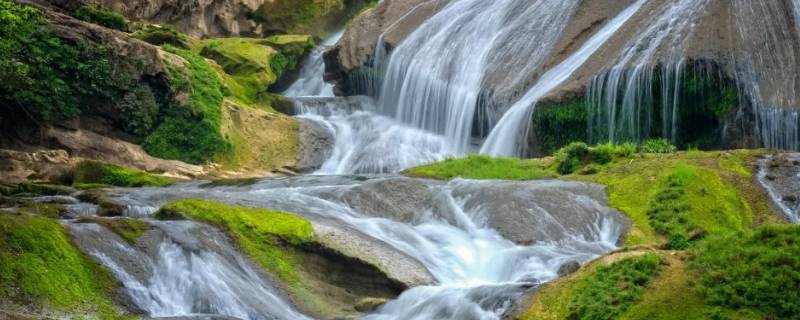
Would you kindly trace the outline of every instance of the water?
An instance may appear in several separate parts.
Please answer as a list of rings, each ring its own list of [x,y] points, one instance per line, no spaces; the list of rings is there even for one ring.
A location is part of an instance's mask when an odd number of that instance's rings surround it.
[[[379,102],[382,113],[412,126],[444,136],[457,154],[471,151],[470,145],[474,119],[482,89],[492,75],[499,75],[505,88],[512,90],[530,82],[530,77],[546,63],[551,51],[579,2],[574,0],[560,1],[537,0],[533,1],[499,0],[495,1],[472,0],[451,1],[435,15],[418,28],[393,50],[388,60]],[[489,114],[487,121],[496,116],[485,110],[481,114]]]
[[[764,187],[771,199],[774,206],[783,213],[789,221],[796,224],[800,224],[800,191],[800,154],[796,153],[792,154],[786,154],[770,155],[758,161],[759,168],[757,178],[758,182]]]
[[[585,262],[614,249],[621,234],[621,215],[612,212],[594,198],[603,189],[578,183],[549,181],[523,183],[461,180],[445,183],[394,177],[385,177],[368,180],[338,176],[306,176],[294,178],[264,180],[250,186],[207,188],[197,182],[161,189],[125,189],[121,199],[132,205],[147,203],[159,205],[176,198],[208,198],[241,205],[272,208],[298,213],[305,216],[336,219],[365,234],[380,240],[420,261],[438,281],[436,285],[413,288],[365,319],[498,319],[514,299],[532,287],[555,278],[560,264],[571,261]],[[182,302],[172,309],[159,309],[157,301],[180,300],[185,294],[163,296],[161,288],[193,288],[194,292],[204,292],[200,281],[239,286],[240,281],[251,279],[245,264],[215,256],[227,250],[221,249],[206,253],[190,251],[167,242],[159,248],[159,259],[153,263],[155,268],[165,275],[146,284],[134,283],[126,286],[148,298],[140,304],[161,314],[192,311]],[[522,234],[538,234],[538,240],[530,245],[519,245],[507,239],[508,233],[524,219],[502,223],[502,217],[521,211],[539,223],[529,223],[530,231]],[[234,301],[233,306],[241,306],[239,299],[252,296],[260,287],[235,290],[228,299],[224,290],[209,298],[217,302]],[[406,220],[379,215],[387,214],[380,202],[397,209],[413,204],[407,213],[411,218]],[[412,193],[423,193],[428,201],[410,202],[403,197]],[[190,237],[173,225],[168,231],[172,238]],[[396,191],[402,186],[413,186],[402,193]],[[508,205],[517,203],[521,209],[508,209]],[[244,319],[256,319],[250,314]]]
[[[631,17],[636,13],[646,0],[639,0],[624,10],[596,33],[578,50],[559,64],[546,72],[530,90],[506,112],[489,135],[481,149],[481,153],[499,156],[524,156],[526,141],[533,110],[537,101],[544,95],[552,90],[565,81],[598,49]]]
[[[323,58],[324,53],[337,42],[342,37],[344,30],[336,33],[317,47],[313,49],[302,65],[299,74],[299,78],[288,88],[281,94],[288,97],[298,97],[311,96],[330,97],[334,96],[332,85],[324,81],[325,65]]]
[[[138,247],[134,247],[95,224],[70,224],[73,235],[86,251],[111,271],[122,283],[135,305],[152,317],[163,317],[202,314],[230,316],[241,319],[259,320],[278,319],[311,319],[298,312],[273,290],[253,266],[230,245],[221,233],[189,221],[161,222],[152,221],[166,236],[150,250],[141,251]]]

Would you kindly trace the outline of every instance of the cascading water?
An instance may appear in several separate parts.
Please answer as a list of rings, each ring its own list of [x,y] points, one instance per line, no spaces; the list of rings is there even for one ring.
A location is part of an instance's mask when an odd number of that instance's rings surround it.
[[[680,0],[666,2],[642,30],[623,49],[618,59],[604,71],[593,78],[587,92],[590,116],[590,133],[601,135],[592,140],[603,141],[637,141],[648,137],[653,125],[653,115],[656,109],[654,95],[661,97],[661,136],[674,139],[677,131],[678,97],[680,93],[680,80],[685,64],[685,52],[697,24],[710,0]],[[661,86],[653,86],[653,77],[660,77]]]
[[[252,320],[285,319],[311,319],[298,312],[278,295],[249,262],[234,249],[219,231],[188,221],[177,221],[167,222],[151,221],[165,236],[148,252],[133,246],[98,225],[78,223],[70,224],[70,228],[79,245],[111,271],[122,283],[135,305],[152,317],[184,316],[198,314],[219,315]]]
[[[317,47],[313,49],[306,60],[301,67],[299,78],[290,87],[285,90],[282,94],[288,97],[318,96],[325,97],[334,97],[332,85],[324,81],[323,77],[325,70],[325,64],[323,58],[323,53],[336,43],[343,36],[344,30],[336,33]]]
[[[185,184],[163,189],[128,189],[122,191],[124,201],[132,205],[147,203],[160,205],[173,199],[202,197],[248,206],[265,207],[294,212],[309,217],[320,217],[338,220],[365,234],[385,242],[421,262],[437,280],[437,284],[410,289],[365,319],[499,319],[514,299],[533,286],[557,277],[557,270],[564,262],[585,262],[614,249],[621,234],[622,217],[600,203],[593,195],[603,189],[580,183],[551,181],[535,182],[507,182],[458,180],[445,184],[430,181],[393,177],[370,180],[331,176],[308,176],[288,179],[264,180],[251,186],[237,187],[200,187],[200,183]],[[386,214],[377,203],[388,200],[396,208],[408,204],[401,195],[382,189],[382,185],[408,186],[425,195],[431,202],[417,209],[409,209],[410,219],[377,218],[374,214]],[[194,269],[185,270],[182,260],[202,257],[200,253],[188,253],[168,243],[159,255],[178,256],[178,265],[164,268],[166,285],[194,286],[191,282],[179,282],[191,274],[193,279],[205,279],[202,274],[194,275]],[[537,239],[532,245],[520,245],[504,238],[527,219],[502,222],[506,215],[517,214],[519,209],[533,221],[522,235],[537,234]],[[148,292],[149,301],[158,297],[158,286],[137,284],[132,283],[133,291]],[[240,277],[241,269],[231,274],[215,269],[227,265],[223,263],[208,270],[197,268],[217,276]],[[170,230],[168,234],[192,234]],[[206,258],[205,262],[221,260]],[[178,279],[167,281],[171,276]]]
[[[578,1],[550,1],[546,0],[526,1],[502,0],[494,1],[472,0],[452,1],[410,35],[392,52],[386,67],[386,73],[379,100],[379,106],[382,113],[418,128],[437,133],[446,137],[452,154],[461,154],[469,151],[474,117],[486,74],[493,73],[508,75],[507,87],[513,88],[524,85],[534,73],[546,63],[551,51],[577,6]],[[506,59],[511,51],[516,59]]]
[[[645,1],[641,0],[635,2],[603,27],[594,35],[578,50],[569,57],[553,68],[547,71],[529,91],[505,113],[484,143],[480,153],[495,155],[504,155],[523,156],[526,143],[520,139],[526,139],[533,108],[538,100],[544,95],[565,81],[576,70],[598,49],[629,19],[638,11]]]

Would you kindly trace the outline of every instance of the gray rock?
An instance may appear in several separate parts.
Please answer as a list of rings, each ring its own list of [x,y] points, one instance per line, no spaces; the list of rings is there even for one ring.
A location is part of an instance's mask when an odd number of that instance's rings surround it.
[[[313,121],[305,119],[299,119],[299,139],[298,162],[295,168],[301,172],[312,171],[320,167],[329,156],[334,142],[333,134],[328,130],[317,123]]]
[[[559,277],[563,277],[572,274],[576,272],[580,269],[581,266],[579,262],[574,261],[570,261],[563,264],[559,267],[558,272]]]

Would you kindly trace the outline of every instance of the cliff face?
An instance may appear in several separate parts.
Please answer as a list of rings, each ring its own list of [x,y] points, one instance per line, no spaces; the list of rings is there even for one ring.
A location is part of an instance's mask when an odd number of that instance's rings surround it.
[[[75,10],[83,5],[98,5],[121,13],[133,21],[141,20],[153,23],[174,25],[180,31],[197,38],[221,36],[250,36],[259,37],[276,34],[298,33],[309,34],[319,37],[325,37],[341,25],[369,2],[365,0],[206,0],[192,1],[170,0],[134,0],[130,1],[112,0],[83,0],[79,1],[57,0],[47,0],[52,3],[68,10]]]

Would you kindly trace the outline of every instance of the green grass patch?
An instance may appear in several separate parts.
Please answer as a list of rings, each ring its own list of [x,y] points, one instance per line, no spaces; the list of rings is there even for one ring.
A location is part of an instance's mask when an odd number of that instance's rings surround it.
[[[111,302],[107,297],[112,294],[117,283],[112,276],[98,265],[87,259],[70,241],[62,225],[52,219],[25,214],[0,212],[0,295],[6,301],[39,309],[58,310],[82,315],[99,314],[101,318],[115,318],[117,314]]]
[[[77,223],[94,223],[104,227],[118,235],[130,244],[134,245],[151,226],[146,222],[141,220],[126,218],[113,218],[91,217],[83,217],[77,220]]]
[[[103,26],[109,28],[122,31],[128,31],[129,20],[121,14],[112,10],[94,5],[84,5],[75,11],[75,17],[81,20]]]
[[[595,273],[579,282],[573,292],[569,305],[569,312],[568,319],[593,320],[609,320],[616,319],[641,298],[644,290],[650,279],[658,274],[662,267],[662,260],[657,254],[645,254],[638,257],[627,258],[610,264],[598,267]]]
[[[533,180],[553,177],[554,173],[548,170],[546,165],[546,161],[536,159],[526,160],[522,160],[514,158],[495,158],[479,155],[470,155],[463,158],[452,158],[439,162],[406,170],[402,173],[407,176],[448,180],[454,178],[477,179]]]
[[[223,97],[222,82],[212,67],[206,62],[204,58],[193,52],[165,45],[165,50],[183,57],[188,62],[187,66],[172,65],[168,67],[172,85],[173,95],[178,96],[185,94],[190,94],[187,100],[180,103],[167,110],[160,124],[144,141],[142,146],[148,153],[159,158],[179,160],[194,164],[201,164],[208,161],[218,154],[223,153],[230,149],[230,143],[225,140],[220,131],[221,113],[221,106]]]
[[[298,260],[283,248],[284,244],[299,245],[312,240],[314,235],[311,223],[300,217],[287,213],[264,209],[255,209],[232,206],[213,201],[192,199],[176,201],[168,204],[160,209],[156,216],[163,219],[176,219],[187,218],[208,223],[223,228],[235,239],[246,253],[263,267],[288,283],[294,285],[300,284],[300,275],[296,272],[302,262]]]
[[[77,184],[85,187],[89,187],[93,188],[98,185],[102,185],[126,187],[137,187],[150,186],[161,187],[169,185],[174,182],[170,179],[165,177],[153,175],[148,173],[133,169],[121,167],[96,161],[85,160],[80,162],[73,172],[73,184]]]
[[[750,309],[764,314],[773,319],[800,319],[800,280],[800,226],[778,225],[766,225],[751,233],[739,233],[715,236],[705,241],[703,245],[692,251],[692,266],[699,275],[697,282],[699,288],[706,298],[709,304],[721,307],[736,309]]]

